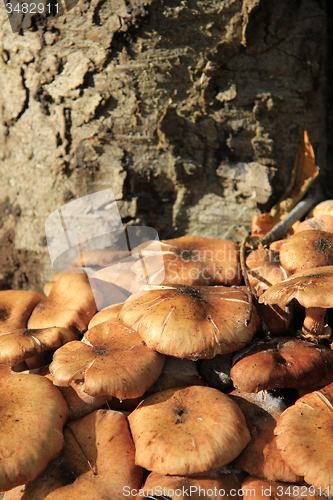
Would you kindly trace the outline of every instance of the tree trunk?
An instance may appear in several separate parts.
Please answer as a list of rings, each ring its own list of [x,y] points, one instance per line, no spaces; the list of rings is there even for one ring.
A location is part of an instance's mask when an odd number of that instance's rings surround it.
[[[45,221],[50,213],[72,200],[111,187],[114,191],[123,221],[128,224],[152,226],[162,239],[191,233],[239,241],[250,227],[252,217],[263,206],[271,206],[285,191],[297,150],[306,128],[315,151],[323,185],[328,177],[325,102],[325,78],[327,49],[326,6],[319,0],[150,0],[94,0],[81,2],[66,15],[47,21],[32,17],[32,26],[13,34],[4,9],[0,10],[1,39],[0,78],[1,105],[0,136],[2,180],[0,190],[1,229],[0,287],[39,289],[53,275],[45,235]]]

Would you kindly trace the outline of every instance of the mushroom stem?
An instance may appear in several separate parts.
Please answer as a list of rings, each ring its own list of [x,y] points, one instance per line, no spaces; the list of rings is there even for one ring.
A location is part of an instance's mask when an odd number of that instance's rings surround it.
[[[302,332],[301,336],[305,339],[310,340],[316,343],[318,343],[320,339],[328,337],[320,334],[323,329],[325,316],[326,312],[326,308],[311,307],[306,309],[306,313],[302,328]]]

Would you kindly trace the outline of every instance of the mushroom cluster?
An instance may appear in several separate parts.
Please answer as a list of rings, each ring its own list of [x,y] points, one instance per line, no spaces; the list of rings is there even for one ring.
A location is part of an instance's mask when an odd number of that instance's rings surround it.
[[[318,223],[298,224],[286,239],[267,247],[247,248],[244,268],[239,246],[232,242],[192,236],[158,242],[135,249],[130,256],[119,250],[100,250],[84,252],[81,260],[74,260],[67,271],[59,273],[45,287],[45,297],[33,291],[0,291],[0,435],[0,488],[6,500],[66,500],[76,496],[83,500],[111,500],[137,497],[182,499],[187,497],[213,499],[252,497],[288,496],[288,487],[295,498],[329,493],[333,486],[333,452],[331,444],[333,424],[333,351],[330,345],[331,330],[327,323],[327,310],[333,307],[333,234],[329,232],[329,214],[325,213],[319,230]],[[81,266],[82,261],[89,269],[89,276]]]

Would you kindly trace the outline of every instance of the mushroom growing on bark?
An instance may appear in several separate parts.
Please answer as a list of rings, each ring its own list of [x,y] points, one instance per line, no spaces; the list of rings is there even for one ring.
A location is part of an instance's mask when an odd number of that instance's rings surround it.
[[[249,308],[249,302],[247,293],[241,289],[221,286],[199,287],[178,285],[160,286],[142,287],[140,291],[128,298],[120,312],[119,316],[128,326],[137,330],[147,346],[159,352],[172,356],[191,359],[212,358],[217,354],[225,354],[242,348],[249,344],[260,323],[258,316],[254,309],[250,324],[245,326]]]
[[[317,343],[323,329],[326,309],[333,307],[333,296],[332,292],[333,280],[333,266],[325,266],[305,270],[294,274],[289,278],[278,284],[274,285],[264,292],[259,299],[259,303],[270,304],[277,304],[282,307],[286,307],[291,302],[295,300],[305,308],[305,317],[302,329],[302,336]]]

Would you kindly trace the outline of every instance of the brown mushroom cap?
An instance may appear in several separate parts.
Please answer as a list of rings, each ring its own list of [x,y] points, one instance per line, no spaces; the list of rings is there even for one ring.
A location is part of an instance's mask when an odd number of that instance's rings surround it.
[[[74,333],[64,328],[53,327],[55,328],[35,329],[23,329],[14,331],[10,333],[0,333],[0,363],[10,364],[12,366],[37,354],[48,350],[57,348],[66,343],[75,339],[76,337]]]
[[[33,310],[43,298],[39,293],[28,291],[6,290],[4,291],[0,291],[0,333],[4,333],[19,329],[26,328],[27,322]]]
[[[142,287],[140,291],[128,298],[118,316],[130,327],[136,329],[148,346],[164,354],[177,357],[193,359],[204,358],[212,358],[217,354],[224,354],[241,349],[249,344],[260,323],[255,310],[249,325],[245,327],[245,321],[249,312],[248,295],[243,290],[221,286],[201,287],[190,287],[179,285]]]
[[[146,346],[137,332],[128,328],[120,321],[114,320],[97,325],[86,333],[82,342],[75,341],[67,344],[55,352],[53,360],[50,366],[50,371],[54,377],[54,384],[61,386],[69,386],[74,381],[84,381],[84,391],[93,396],[114,396],[120,399],[140,397],[156,381],[162,370],[164,362],[164,357]]]
[[[333,200],[325,200],[317,205],[313,210],[313,217],[320,217],[323,215],[333,215]]]
[[[288,238],[281,247],[280,252],[280,261],[282,265],[288,273],[292,273],[316,267],[327,266],[333,264],[333,234],[325,231],[306,230],[295,234]]]
[[[333,444],[333,406],[332,389],[328,391],[316,391],[305,395],[283,413],[278,421],[275,431],[277,444],[282,453],[284,459],[297,474],[303,475],[306,482],[316,488],[321,488],[322,493],[327,488],[332,492],[333,484],[333,470],[332,466]]]
[[[295,229],[295,233],[298,233],[302,231],[309,230],[317,230],[324,231],[332,233],[333,231],[333,215],[322,215],[319,217],[313,217],[304,221],[299,223]]]
[[[302,480],[301,476],[296,475],[282,458],[281,454],[277,447],[274,431],[278,419],[286,407],[281,398],[275,398],[265,391],[256,394],[243,392],[236,390],[229,394],[239,406],[244,416],[251,435],[251,441],[247,446],[235,460],[233,464],[237,469],[245,471],[254,476],[271,480],[289,481],[294,482]]]
[[[49,462],[58,456],[64,444],[62,429],[68,417],[68,408],[59,390],[47,379],[38,375],[16,374],[9,373],[8,368],[0,367],[0,419],[1,423],[0,438],[0,491],[4,491],[33,480],[44,470]]]
[[[148,273],[150,284],[181,284],[189,286],[197,285],[239,285],[243,279],[240,269],[238,245],[229,240],[220,240],[188,235],[179,238],[157,242],[153,242],[149,245],[144,244],[134,249],[133,253],[142,254],[145,268],[143,270],[141,259],[134,264],[131,269],[139,275],[137,280],[146,282],[146,273]]]
[[[44,472],[33,481],[22,487],[18,487],[6,494],[8,500],[42,500],[65,500],[73,498],[80,500],[105,500],[112,499],[119,500],[124,498],[124,485],[131,490],[140,488],[142,476],[142,470],[134,464],[134,445],[128,427],[126,419],[121,413],[108,410],[99,410],[81,419],[69,423],[64,430],[65,440],[65,446],[59,458],[51,463]]]
[[[288,277],[286,272],[281,265],[278,252],[274,252],[268,249],[262,248],[251,252],[246,259],[246,264],[248,268],[248,277],[252,290],[253,288],[258,296],[271,285],[281,282]]]
[[[147,469],[161,474],[186,475],[202,472],[221,467],[232,461],[244,448],[251,439],[242,413],[236,404],[226,395],[215,389],[201,386],[192,386],[181,389],[170,389],[154,394],[142,402],[128,417],[136,449],[136,463]]]
[[[28,322],[28,329],[34,329],[47,328],[55,326],[66,328],[77,334],[86,331],[88,323],[97,310],[95,301],[87,275],[84,273],[63,273],[54,284],[49,296],[41,301],[34,310]]]
[[[244,392],[257,392],[263,390],[278,388],[294,388],[311,386],[321,387],[333,381],[333,353],[329,348],[294,338],[281,337],[268,341],[261,341],[234,364],[231,370],[231,377],[235,386]]]
[[[164,497],[168,497],[174,500],[182,500],[189,497],[193,500],[221,500],[232,496],[236,500],[241,500],[240,491],[240,482],[235,473],[227,473],[220,470],[189,477],[162,475],[154,472],[150,473],[137,497],[140,498],[143,489],[146,498],[154,496],[159,498],[163,494]]]
[[[123,302],[121,303],[112,305],[102,309],[93,316],[89,323],[88,328],[89,329],[99,324],[118,318],[118,315],[124,303]]]
[[[295,298],[306,310],[305,318],[302,328],[302,336],[312,341],[317,342],[321,335],[324,325],[324,320],[327,307],[333,307],[333,296],[331,292],[333,280],[333,266],[324,266],[303,271],[296,273],[290,278],[278,284],[272,286],[271,288],[264,292],[258,301],[267,304],[278,304],[282,307],[284,307]],[[331,335],[323,333],[322,338],[327,338]]]
[[[316,307],[321,308],[328,308],[333,307],[333,293],[331,292],[333,284],[333,266],[323,266],[304,270],[294,274],[289,278],[271,287],[263,293],[259,300],[260,303],[271,304],[277,304],[282,307],[286,307],[293,299],[297,300],[299,304],[306,308]]]

